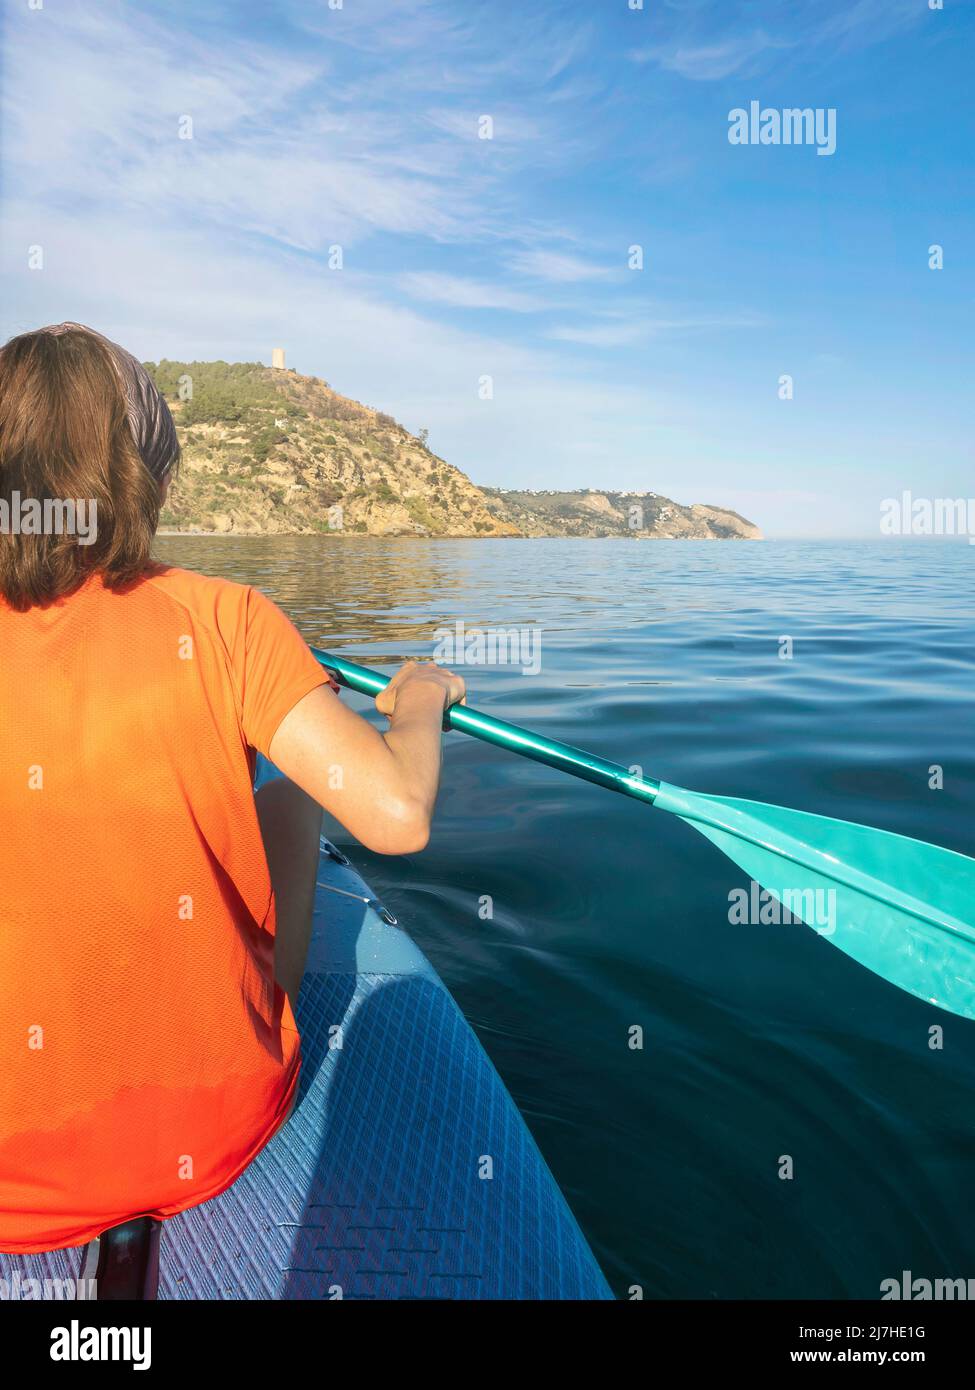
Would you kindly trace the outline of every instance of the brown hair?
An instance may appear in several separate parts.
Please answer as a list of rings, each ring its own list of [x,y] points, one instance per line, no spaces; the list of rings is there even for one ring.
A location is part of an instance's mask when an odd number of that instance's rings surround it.
[[[0,525],[0,595],[12,607],[22,611],[70,594],[93,573],[100,572],[109,588],[118,588],[137,579],[151,567],[150,550],[161,508],[160,483],[178,463],[179,449],[170,412],[142,366],[121,348],[82,325],[64,324],[15,336],[0,351],[0,524],[4,510],[10,518],[24,499],[61,504],[67,498],[93,508],[96,530],[91,543],[81,545],[74,534],[16,534],[16,527]]]

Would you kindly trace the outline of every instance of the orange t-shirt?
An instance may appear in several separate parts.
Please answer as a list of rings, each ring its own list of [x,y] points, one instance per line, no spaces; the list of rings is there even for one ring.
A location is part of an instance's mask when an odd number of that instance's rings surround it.
[[[79,1244],[134,1215],[170,1216],[226,1189],[280,1126],[298,1081],[299,1040],[289,1002],[273,978],[274,904],[252,788],[254,748],[265,753],[284,715],[327,677],[289,620],[256,589],[161,566],[129,590],[112,593],[96,575],[65,600],[21,614],[0,599],[0,1251],[33,1252]]]

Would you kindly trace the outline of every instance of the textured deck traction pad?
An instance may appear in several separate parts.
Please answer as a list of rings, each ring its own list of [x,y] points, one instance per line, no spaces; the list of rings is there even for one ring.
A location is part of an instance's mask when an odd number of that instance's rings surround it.
[[[292,1120],[224,1195],[167,1223],[160,1297],[256,1297],[312,1299],[597,1298],[608,1295],[603,1277],[514,1105],[453,1001],[443,988],[424,978],[389,975],[316,975],[307,978],[298,1010],[305,1058],[301,1098]],[[483,1177],[489,1159],[494,1176]]]
[[[159,1298],[328,1299],[597,1299],[611,1297],[607,1284],[513,1102],[449,994],[435,982],[418,976],[317,974],[306,976],[298,1011],[304,1058],[300,1102],[290,1121],[225,1194],[164,1223]],[[23,1278],[77,1275],[79,1249],[40,1256],[0,1256],[0,1277],[19,1269]]]

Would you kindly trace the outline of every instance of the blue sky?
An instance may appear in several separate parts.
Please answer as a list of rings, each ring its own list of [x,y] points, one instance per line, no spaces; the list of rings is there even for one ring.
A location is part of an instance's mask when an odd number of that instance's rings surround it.
[[[932,12],[926,0],[646,0],[642,11],[622,0],[352,0],[295,4],[46,0],[40,11],[18,1],[5,7],[2,159],[3,335],[66,317],[90,323],[145,357],[263,359],[282,344],[291,365],[430,434],[430,446],[479,482],[508,486],[641,488],[737,508],[773,535],[877,535],[880,499],[907,489],[924,496],[972,495],[972,1],[949,0]],[[812,146],[729,144],[728,112],[756,100],[764,107],[836,108],[836,154],[821,157]],[[928,269],[928,246],[944,245],[945,269]],[[643,246],[644,270],[627,268],[630,246]],[[794,400],[779,400],[779,377],[793,377]],[[43,247],[43,269],[28,269],[29,246]],[[480,117],[492,117],[493,139],[477,138]],[[183,115],[193,117],[193,139],[178,138]],[[481,378],[493,379],[493,399],[478,398]],[[342,269],[327,265],[333,245],[342,246]]]

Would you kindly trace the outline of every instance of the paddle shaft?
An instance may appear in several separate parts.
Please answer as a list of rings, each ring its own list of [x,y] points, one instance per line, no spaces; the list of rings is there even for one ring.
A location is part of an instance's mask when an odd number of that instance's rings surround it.
[[[632,775],[624,766],[600,758],[574,746],[548,739],[516,725],[463,705],[453,705],[446,713],[444,726],[568,773],[578,778],[652,804],[659,789],[659,783]],[[311,651],[321,665],[334,674],[339,683],[358,693],[374,697],[384,689],[391,678],[327,652],[312,647]]]
[[[453,705],[445,715],[444,725],[673,813],[707,838],[772,899],[789,909],[788,921],[803,920],[829,942],[890,983],[959,1016],[975,1021],[975,859],[891,832],[752,801],[700,794],[673,785],[632,776],[625,768],[466,707]],[[388,683],[387,677],[313,648],[314,655],[340,682],[361,693],[375,697]]]

